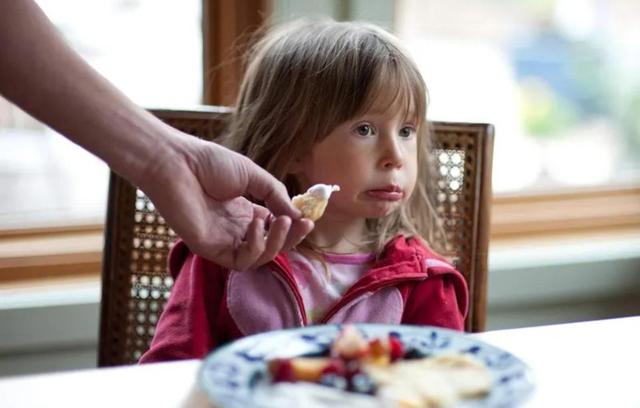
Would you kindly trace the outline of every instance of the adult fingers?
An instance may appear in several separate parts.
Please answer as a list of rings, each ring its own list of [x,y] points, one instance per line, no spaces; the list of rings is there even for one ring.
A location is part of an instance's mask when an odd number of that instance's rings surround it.
[[[253,203],[252,202],[253,210],[253,217],[256,218],[260,218],[264,220],[267,225],[272,221],[270,221],[273,217],[272,213],[266,208],[260,205]]]
[[[302,218],[293,222],[288,232],[287,238],[283,246],[282,250],[287,251],[296,246],[312,231],[314,227],[314,222],[306,218]]]
[[[279,216],[274,219],[270,226],[269,231],[264,244],[264,250],[254,264],[255,268],[271,260],[283,249],[292,223],[290,218],[286,216]]]
[[[235,269],[241,271],[245,271],[255,264],[264,251],[265,247],[264,228],[264,220],[260,218],[254,218],[248,226],[247,234],[244,242],[236,249]]]
[[[269,173],[248,159],[246,161],[248,181],[247,182],[247,192],[257,199],[264,201],[268,209],[277,216],[282,215],[286,215],[294,219],[299,219],[301,215],[299,210],[293,206],[284,185]]]

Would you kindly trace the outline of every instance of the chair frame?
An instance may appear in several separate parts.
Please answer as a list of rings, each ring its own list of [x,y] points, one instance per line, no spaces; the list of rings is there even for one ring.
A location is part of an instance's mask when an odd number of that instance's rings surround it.
[[[477,145],[476,166],[474,185],[472,193],[477,197],[473,201],[472,217],[473,223],[471,237],[469,261],[469,270],[465,275],[469,289],[470,299],[468,314],[465,323],[465,332],[480,332],[485,330],[488,280],[488,260],[491,217],[492,181],[493,148],[494,142],[494,125],[483,123],[463,123],[431,121],[432,128],[441,133],[466,135],[474,139]],[[451,146],[446,146],[447,142],[436,140],[437,147],[456,147],[455,143]]]
[[[134,237],[137,188],[119,175],[111,171],[105,234],[102,287],[101,317],[100,328],[98,366],[107,366],[134,363],[135,359],[124,354],[132,345],[129,336],[132,327],[125,329],[127,319],[131,320],[130,313],[117,296],[131,293],[132,283],[128,273],[130,267],[132,242]],[[491,184],[491,174],[494,130],[491,124],[471,123],[430,122],[435,135],[435,148],[446,149],[473,149],[475,153],[469,160],[475,171],[475,179],[466,181],[472,207],[465,213],[471,215],[471,235],[463,245],[470,252],[463,260],[464,274],[468,284],[471,300],[465,326],[467,332],[478,332],[484,330],[486,315],[487,271],[490,218]],[[155,116],[187,133],[193,133],[190,124],[195,121],[210,127],[205,133],[216,133],[223,125],[224,118],[231,112],[230,108],[210,106],[201,106],[187,110],[150,109]],[[450,135],[444,140],[437,139],[440,134]],[[132,294],[129,302],[135,301]]]

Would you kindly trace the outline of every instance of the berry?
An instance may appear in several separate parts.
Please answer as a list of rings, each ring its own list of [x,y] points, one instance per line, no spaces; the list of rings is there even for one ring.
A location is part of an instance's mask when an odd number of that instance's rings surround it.
[[[290,359],[275,359],[270,361],[268,367],[269,371],[271,374],[274,382],[295,382],[294,370]]]
[[[322,375],[327,374],[334,374],[342,376],[346,373],[346,369],[344,361],[338,358],[334,358],[329,361],[323,369],[321,373]]]
[[[324,374],[320,377],[319,384],[330,387],[342,390],[346,390],[348,385],[347,381],[343,376],[335,374]]]
[[[403,357],[406,360],[423,359],[421,358],[429,357],[429,354],[427,353],[422,352],[415,348],[411,348],[406,350]]]
[[[350,385],[349,389],[355,392],[364,394],[368,394],[373,395],[376,390],[376,386],[370,376],[366,374],[361,372],[353,376],[350,381]]]
[[[349,360],[344,360],[345,374],[346,377],[349,378],[361,372],[361,368],[360,361],[356,359],[351,359]]]
[[[398,338],[394,336],[390,335],[388,338],[389,344],[389,349],[390,361],[393,362],[398,360],[403,357],[404,353],[404,348],[402,344]]]

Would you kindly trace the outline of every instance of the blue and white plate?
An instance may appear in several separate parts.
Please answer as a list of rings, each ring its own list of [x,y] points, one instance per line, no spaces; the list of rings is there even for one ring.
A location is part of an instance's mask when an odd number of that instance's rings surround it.
[[[199,382],[213,403],[222,408],[251,407],[265,407],[272,406],[261,391],[270,387],[270,380],[267,370],[267,361],[276,358],[286,358],[323,353],[340,332],[340,325],[325,325],[269,332],[247,337],[236,341],[211,353],[204,361],[199,372]],[[455,352],[470,353],[485,363],[492,375],[493,383],[490,394],[483,399],[469,400],[458,406],[467,408],[492,407],[508,407],[517,406],[525,400],[533,389],[533,383],[530,369],[518,358],[510,353],[459,332],[435,327],[370,324],[356,324],[366,338],[386,337],[390,333],[394,333],[407,348],[414,348],[423,353],[433,355]]]

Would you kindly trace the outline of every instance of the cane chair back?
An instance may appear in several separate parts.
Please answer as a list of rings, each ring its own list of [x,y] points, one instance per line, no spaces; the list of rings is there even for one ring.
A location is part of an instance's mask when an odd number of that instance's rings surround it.
[[[167,255],[177,237],[143,192],[112,171],[110,178],[103,267],[100,335],[98,365],[103,366],[134,364],[148,348],[155,332],[155,326],[173,287],[173,281],[166,269]],[[439,175],[436,209],[444,221],[443,254],[453,260],[468,282],[471,301],[465,327],[467,331],[480,331],[484,329],[486,296],[489,201],[491,193],[491,166],[493,133],[491,125],[433,122],[435,154]],[[207,140],[212,140],[222,132],[231,109],[218,107],[200,107],[195,110],[152,110],[153,114],[177,129]]]

